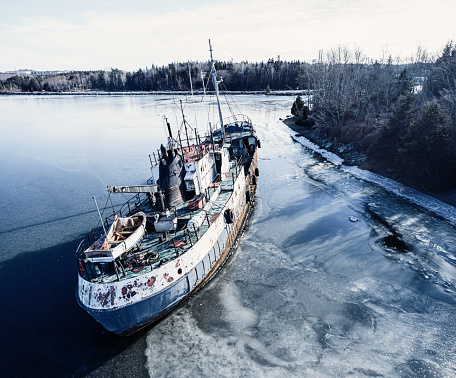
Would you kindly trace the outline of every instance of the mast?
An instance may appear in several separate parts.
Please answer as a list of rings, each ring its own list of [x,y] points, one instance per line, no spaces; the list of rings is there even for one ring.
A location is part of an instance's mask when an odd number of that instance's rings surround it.
[[[104,224],[102,218],[97,202],[95,196],[93,196],[93,198],[95,202],[97,209],[100,219],[100,221],[102,225],[106,238],[108,238],[108,234],[107,232]]]
[[[187,125],[187,121],[186,121],[184,112],[183,107],[182,100],[180,100],[180,108],[182,115],[183,123],[185,130],[186,137],[187,141],[187,148],[188,146],[190,151],[190,141],[188,135]]]
[[[226,137],[225,132],[225,128],[223,122],[222,114],[220,105],[219,96],[219,91],[218,86],[219,82],[217,82],[216,76],[215,63],[213,60],[212,52],[212,48],[210,39],[209,38],[209,43],[211,62],[211,72],[215,89],[217,102],[220,121],[221,129],[222,127],[223,137],[223,143],[225,143]]]
[[[164,114],[163,117],[164,117],[164,121],[167,127],[168,135],[169,135],[168,138],[169,150],[173,159],[174,159],[174,153],[173,138],[172,134],[171,127],[166,114]]]

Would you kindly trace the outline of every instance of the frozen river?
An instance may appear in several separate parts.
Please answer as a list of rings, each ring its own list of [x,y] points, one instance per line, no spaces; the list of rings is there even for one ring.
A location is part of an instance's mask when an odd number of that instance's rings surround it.
[[[103,202],[106,185],[143,183],[149,176],[148,157],[165,137],[159,114],[175,111],[175,98],[168,96],[68,96],[53,97],[15,96],[0,98],[0,126],[2,133],[0,159],[0,205],[4,221],[0,257],[2,312],[2,363],[10,376],[99,376],[206,377],[212,376],[241,377],[351,376],[362,377],[456,377],[456,240],[453,208],[377,177],[372,184],[367,174],[328,162],[291,138],[294,134],[278,119],[289,114],[293,97],[243,96],[235,97],[240,110],[252,117],[262,144],[259,154],[260,179],[256,209],[232,259],[208,286],[163,321],[128,340],[108,334],[75,303],[77,272],[72,256],[82,234],[96,224],[96,210],[91,199],[94,194]],[[188,110],[203,119],[190,105]]]

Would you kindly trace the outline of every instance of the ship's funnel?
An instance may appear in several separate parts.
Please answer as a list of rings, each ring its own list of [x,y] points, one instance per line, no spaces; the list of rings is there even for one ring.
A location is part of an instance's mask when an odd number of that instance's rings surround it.
[[[159,167],[159,186],[165,194],[165,208],[171,208],[179,205],[184,202],[183,193],[185,193],[184,177],[185,173],[184,165],[180,155],[176,154],[174,155],[174,159],[171,158],[171,154],[162,154],[164,161],[161,161]]]

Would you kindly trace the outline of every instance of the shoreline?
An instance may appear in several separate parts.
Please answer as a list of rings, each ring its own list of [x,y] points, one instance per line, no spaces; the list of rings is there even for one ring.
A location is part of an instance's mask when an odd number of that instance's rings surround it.
[[[88,96],[127,96],[150,95],[193,95],[197,96],[210,95],[215,95],[215,91],[208,91],[204,92],[199,90],[194,90],[193,93],[189,90],[175,91],[111,91],[113,92],[105,91],[90,91],[68,91],[46,92],[42,91],[30,92],[0,92],[0,95],[8,96],[17,95],[22,95],[27,96],[27,95],[50,96],[56,95],[69,96],[73,95]],[[224,91],[225,94],[232,95],[246,95],[287,96],[307,95],[307,90],[280,90],[274,91],[258,90],[256,91]]]
[[[374,165],[368,161],[366,154],[356,150],[353,143],[347,144],[339,143],[319,135],[311,128],[297,125],[294,120],[294,117],[287,117],[286,119],[282,119],[282,122],[295,132],[297,133],[296,136],[303,136],[311,142],[343,159],[343,164],[349,166],[355,166],[359,168],[390,179],[407,186],[424,194],[437,199],[456,208],[456,189],[448,192],[438,192],[424,191],[421,189],[413,187],[405,183],[394,177],[390,177],[387,171],[379,166]]]

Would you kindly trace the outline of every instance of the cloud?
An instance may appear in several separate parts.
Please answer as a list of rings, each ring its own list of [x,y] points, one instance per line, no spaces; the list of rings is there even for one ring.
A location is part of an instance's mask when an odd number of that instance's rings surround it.
[[[216,2],[190,10],[182,8],[164,13],[143,12],[139,9],[128,9],[114,8],[110,13],[83,9],[76,20],[65,17],[23,17],[19,22],[1,26],[0,41],[3,56],[0,70],[9,70],[15,67],[26,67],[38,69],[99,69],[115,67],[132,71],[153,64],[163,65],[173,61],[205,60],[209,58],[207,40],[212,38],[215,57],[222,60],[242,60],[259,61],[280,55],[282,59],[310,60],[317,57],[319,50],[327,50],[339,45],[358,46],[369,56],[379,57],[386,44],[393,55],[412,54],[419,44],[433,51],[439,49],[450,39],[455,37],[451,18],[456,8],[452,0],[435,0],[431,3],[421,0],[383,0],[336,0],[296,2],[281,0],[240,0],[234,1]]]

